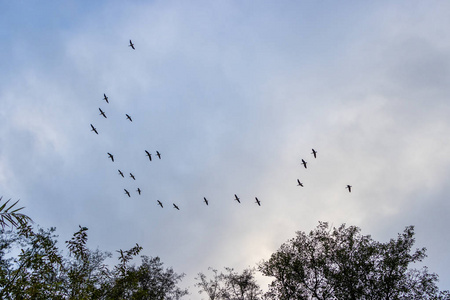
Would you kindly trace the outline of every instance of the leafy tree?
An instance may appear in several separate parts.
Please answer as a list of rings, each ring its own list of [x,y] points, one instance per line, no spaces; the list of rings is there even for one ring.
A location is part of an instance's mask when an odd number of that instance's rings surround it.
[[[116,275],[112,281],[109,289],[106,295],[105,299],[152,299],[159,300],[168,299],[166,300],[179,299],[188,294],[188,290],[179,288],[177,285],[185,275],[175,273],[172,268],[164,269],[159,257],[150,258],[146,256],[142,256],[142,263],[139,267],[129,266],[123,267],[122,263],[115,269]],[[137,253],[138,249],[134,248],[132,253]]]
[[[264,275],[274,277],[266,296],[272,299],[450,299],[448,291],[439,292],[436,283],[439,277],[433,273],[429,273],[426,267],[419,270],[408,268],[411,263],[420,262],[426,257],[424,248],[412,250],[414,242],[414,226],[406,227],[402,234],[386,243],[375,242],[369,235],[361,235],[359,227],[342,225],[338,228],[330,228],[326,222],[320,222],[316,229],[307,234],[303,232],[297,232],[297,236],[282,245],[278,251],[274,253],[268,261],[264,261],[259,265],[259,269]]]
[[[111,253],[101,251],[97,249],[93,251],[88,249],[86,246],[87,238],[87,232],[88,228],[79,226],[80,230],[73,234],[72,240],[66,241],[69,252],[69,258],[66,258],[65,263],[64,278],[65,276],[65,293],[67,298],[72,299],[100,299],[105,293],[105,279],[109,277],[109,271],[107,265],[103,263],[105,259],[111,257]]]
[[[129,250],[119,250],[119,263],[110,269],[104,262],[112,254],[96,250],[87,249],[87,227],[81,227],[67,243],[69,257],[64,256],[57,246],[55,228],[34,230],[29,224],[19,226],[15,231],[0,231],[0,299],[178,299],[187,294],[187,290],[180,289],[177,285],[184,275],[179,275],[170,268],[164,269],[159,257],[151,258],[142,255],[142,263],[137,267],[131,264],[133,258],[139,254],[142,249],[138,244]],[[19,255],[12,255],[19,250]]]
[[[9,238],[2,238],[2,250],[0,253],[0,258],[2,269],[1,287],[0,296],[3,299],[62,299],[62,292],[61,288],[63,283],[60,277],[60,273],[63,269],[63,259],[56,245],[56,241],[54,233],[55,228],[51,228],[46,231],[40,229],[35,233],[30,225],[19,226],[17,234],[11,234]],[[13,246],[20,246],[20,253],[17,257],[5,258],[10,253]]]
[[[194,278],[198,281],[195,285],[196,287],[200,288],[199,294],[200,292],[200,294],[204,292],[207,294],[209,300],[220,300],[221,298],[222,282],[223,275],[222,273],[218,274],[218,270],[210,268],[207,270],[211,270],[214,274],[212,279],[208,279],[206,275],[202,272],[198,273],[198,277]]]
[[[240,274],[236,272],[231,268],[225,268],[226,273],[221,273],[219,274],[217,270],[209,268],[214,274],[212,279],[208,279],[204,273],[200,273],[198,274],[196,286],[200,289],[199,293],[205,292],[208,296],[210,300],[220,300],[224,299],[231,300],[254,300],[261,299],[262,292],[254,276],[255,269],[246,269]]]

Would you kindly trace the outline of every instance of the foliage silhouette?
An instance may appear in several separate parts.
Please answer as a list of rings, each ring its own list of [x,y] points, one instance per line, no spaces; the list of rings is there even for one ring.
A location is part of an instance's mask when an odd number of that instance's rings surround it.
[[[439,292],[436,283],[439,277],[433,273],[429,273],[426,267],[419,270],[409,268],[410,264],[422,261],[426,257],[425,248],[411,250],[414,243],[414,226],[408,226],[397,238],[385,243],[374,241],[370,235],[361,235],[360,228],[353,226],[348,227],[344,224],[337,228],[330,228],[326,222],[320,222],[316,229],[307,234],[303,232],[297,232],[297,236],[282,245],[279,250],[274,253],[268,261],[264,261],[259,264],[259,269],[264,275],[274,277],[266,296],[271,299],[450,299],[448,291]]]
[[[162,263],[158,257],[151,258],[141,255],[142,263],[138,266],[131,265],[132,260],[139,254],[142,248],[137,244],[129,250],[119,250],[119,263],[112,268],[105,264],[105,259],[111,257],[111,253],[87,249],[87,227],[81,227],[66,244],[68,249],[68,256],[64,256],[62,252],[57,246],[55,228],[34,230],[30,224],[20,225],[15,231],[1,231],[0,244],[0,299],[170,299],[178,299],[187,294],[187,290],[179,288],[178,284],[184,276],[174,272],[172,268],[164,268]],[[20,248],[20,254],[16,256],[11,255]]]

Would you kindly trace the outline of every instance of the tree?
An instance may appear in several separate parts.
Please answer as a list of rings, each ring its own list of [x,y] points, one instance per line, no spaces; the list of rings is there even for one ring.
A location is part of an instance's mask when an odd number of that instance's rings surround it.
[[[216,269],[209,268],[213,273],[213,278],[209,280],[203,272],[198,274],[196,286],[200,289],[199,293],[205,292],[208,296],[210,300],[256,300],[261,299],[262,292],[254,276],[255,269],[246,269],[240,274],[236,272],[231,268],[225,268],[226,273],[220,273],[220,275]]]
[[[56,245],[56,241],[54,233],[55,227],[45,231],[41,229],[33,231],[31,225],[26,224],[18,227],[17,232],[2,233],[0,258],[2,270],[1,284],[0,298],[5,299],[63,299],[63,292],[62,288],[63,284],[60,274],[63,269],[63,259]],[[17,251],[20,247],[20,254],[16,257],[6,258],[12,249]]]
[[[87,239],[87,227],[79,226],[80,230],[74,233],[73,237],[66,243],[69,250],[69,257],[65,259],[64,280],[65,278],[65,293],[67,298],[72,299],[100,299],[105,293],[106,279],[109,278],[109,271],[108,267],[104,262],[105,259],[111,257],[111,253],[101,251],[97,249],[93,251],[86,247]]]
[[[439,277],[433,273],[429,273],[426,267],[419,270],[408,268],[411,263],[420,262],[426,257],[425,248],[411,250],[415,241],[413,226],[406,227],[402,234],[386,243],[375,242],[369,235],[361,235],[359,227],[354,226],[346,227],[344,223],[338,228],[330,228],[326,222],[320,222],[316,229],[307,234],[303,232],[297,232],[297,236],[282,245],[278,251],[273,254],[270,259],[259,264],[259,270],[266,276],[274,277],[266,296],[272,299],[442,299],[450,299],[448,291],[439,292],[436,283]]]
[[[159,257],[149,257],[144,255],[142,257],[142,264],[138,267],[130,266],[123,270],[117,269],[120,273],[113,280],[105,299],[152,299],[159,300],[168,299],[166,300],[179,299],[188,294],[188,290],[179,288],[177,285],[185,275],[183,274],[180,275],[174,272],[172,268],[164,269]]]
[[[66,242],[69,251],[66,257],[58,247],[54,228],[33,230],[30,224],[21,225],[13,231],[0,230],[0,299],[169,299],[178,299],[187,294],[187,290],[179,288],[177,285],[184,275],[175,273],[171,268],[165,269],[159,257],[150,258],[146,256],[141,256],[143,262],[138,266],[131,265],[132,259],[139,254],[142,248],[137,244],[129,250],[119,250],[119,263],[110,269],[104,262],[112,254],[87,248],[87,228],[80,226],[71,239]],[[16,256],[12,255],[17,249],[21,253]]]

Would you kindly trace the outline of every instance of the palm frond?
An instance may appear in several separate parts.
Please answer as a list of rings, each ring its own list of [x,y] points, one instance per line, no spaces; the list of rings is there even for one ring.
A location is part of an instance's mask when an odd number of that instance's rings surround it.
[[[9,199],[0,206],[0,225],[4,230],[5,226],[17,227],[21,226],[29,222],[33,222],[31,218],[24,214],[20,213],[17,212],[21,210],[25,207],[21,207],[19,208],[15,207],[19,200],[8,206],[7,206],[11,199]],[[3,197],[1,195],[0,197],[0,201],[1,203]]]

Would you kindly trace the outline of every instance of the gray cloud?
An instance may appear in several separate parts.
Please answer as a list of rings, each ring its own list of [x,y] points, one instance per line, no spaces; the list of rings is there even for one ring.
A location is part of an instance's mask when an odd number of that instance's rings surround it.
[[[441,276],[441,287],[447,287],[449,279],[445,259],[449,246],[444,240],[448,210],[445,197],[449,160],[448,84],[448,21],[439,1],[425,8],[416,2],[404,10],[406,3],[322,7],[318,4],[276,4],[263,2],[256,7],[236,2],[195,3],[157,2],[148,4],[98,6],[92,9],[77,6],[79,13],[61,27],[44,22],[44,16],[32,20],[36,27],[19,27],[20,37],[8,36],[9,74],[2,74],[0,122],[0,188],[5,198],[20,198],[30,216],[43,226],[57,226],[61,241],[68,239],[79,223],[90,228],[90,245],[112,251],[141,243],[147,255],[160,255],[164,262],[178,271],[187,273],[186,284],[192,286],[195,275],[209,266],[244,268],[266,258],[298,230],[309,231],[320,220],[361,226],[364,232],[380,239],[392,238],[407,225],[417,225],[417,247],[427,246],[430,256],[424,263]],[[130,37],[136,45],[136,52],[126,46]],[[91,122],[99,130],[99,136],[89,131]],[[150,163],[143,150],[151,151],[154,160]],[[306,171],[300,164],[302,157],[309,162]],[[350,195],[344,188],[348,183],[355,187]],[[304,188],[295,186],[298,177],[306,184]],[[99,116],[99,106],[107,113],[108,119]],[[107,151],[114,154],[115,162],[108,161]],[[318,159],[311,156],[312,147],[318,150]],[[110,97],[109,105],[102,100],[104,92]],[[235,193],[241,197],[242,205],[233,200]],[[263,201],[260,208],[254,202],[254,196]],[[162,153],[162,160],[155,159],[156,149]],[[156,199],[164,202],[164,210],[157,206]],[[40,51],[19,45],[37,45]],[[124,193],[124,187],[133,193],[129,199]],[[211,200],[208,207],[202,202],[204,196]],[[123,170],[127,178],[119,177],[117,169]],[[126,121],[125,112],[132,116],[133,122]],[[44,40],[35,39],[46,30]],[[131,171],[136,177],[136,182],[128,177]],[[180,211],[173,209],[172,202],[180,206]],[[138,186],[142,189],[141,197],[135,192]],[[67,8],[55,7],[63,13]]]

